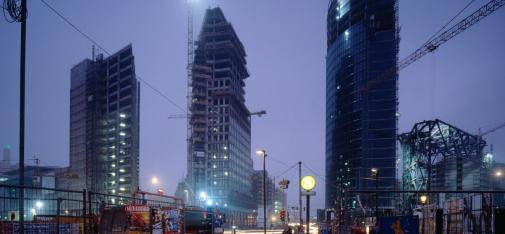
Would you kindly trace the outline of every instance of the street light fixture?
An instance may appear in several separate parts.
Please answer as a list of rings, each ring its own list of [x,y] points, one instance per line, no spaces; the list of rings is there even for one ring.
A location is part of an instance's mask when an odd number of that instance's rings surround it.
[[[264,218],[263,216],[264,226],[264,234],[266,234],[266,219],[267,221],[266,212],[266,192],[267,194],[266,185],[266,159],[267,155],[266,150],[262,149],[260,149],[256,151],[256,154],[263,157],[263,212]]]
[[[496,172],[495,170],[494,176],[498,178],[501,178],[503,176],[503,172],[501,170],[497,170]]]
[[[378,179],[379,173],[379,169],[377,168],[371,168],[371,173],[374,178],[375,182],[375,191],[376,189],[375,196],[375,214],[377,221],[378,219],[378,213],[379,215],[378,208],[378,202],[379,204],[378,197],[378,184],[379,177]]]

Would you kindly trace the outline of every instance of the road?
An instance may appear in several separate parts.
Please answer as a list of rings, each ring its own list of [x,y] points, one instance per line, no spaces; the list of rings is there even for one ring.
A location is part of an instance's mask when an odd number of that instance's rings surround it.
[[[235,234],[260,234],[264,233],[263,230],[259,230],[257,229],[255,230],[236,230]],[[282,229],[274,229],[270,230],[271,229],[267,230],[267,233],[275,234],[280,233],[278,234],[282,233]],[[225,230],[224,234],[232,234],[234,233],[230,230],[226,231]]]

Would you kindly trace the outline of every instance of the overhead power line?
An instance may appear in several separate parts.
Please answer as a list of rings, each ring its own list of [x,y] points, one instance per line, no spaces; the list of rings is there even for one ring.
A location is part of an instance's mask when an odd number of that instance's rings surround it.
[[[275,178],[278,178],[282,176],[293,169],[298,166],[298,163],[293,164],[291,167],[290,167],[284,171],[278,174],[274,175]]]
[[[109,52],[100,44],[93,38],[82,30],[80,29],[66,17],[57,10],[54,7],[44,0],[40,0],[41,2],[60,18],[70,26],[81,35],[108,55],[110,56],[112,54]],[[136,75],[136,78],[168,102],[175,107],[185,113],[187,113],[187,111],[182,107],[148,82],[144,79],[138,75]]]

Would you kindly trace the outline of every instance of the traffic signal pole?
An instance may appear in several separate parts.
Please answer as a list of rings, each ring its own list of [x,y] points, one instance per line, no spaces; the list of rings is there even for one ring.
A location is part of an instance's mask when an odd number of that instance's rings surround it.
[[[299,211],[300,227],[302,227],[303,223],[303,221],[302,216],[303,218],[302,211],[302,197],[301,180],[301,170],[302,162],[300,161],[298,162],[299,170],[299,178],[298,182],[299,190]]]

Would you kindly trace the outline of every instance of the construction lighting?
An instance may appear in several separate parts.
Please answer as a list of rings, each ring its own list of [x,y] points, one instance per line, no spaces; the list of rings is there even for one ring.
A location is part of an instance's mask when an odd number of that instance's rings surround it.
[[[200,201],[205,201],[207,199],[207,195],[205,191],[204,193],[203,191],[199,193],[199,197]]]
[[[154,177],[151,178],[151,182],[153,185],[157,185],[159,182],[158,178],[154,176]]]
[[[206,201],[206,205],[208,206],[212,206],[213,205],[213,201],[210,199]]]
[[[420,201],[422,204],[426,204],[426,203],[428,199],[427,195],[421,195],[420,197]]]
[[[371,170],[372,176],[376,176],[378,173],[378,168],[371,168]]]
[[[43,203],[40,201],[36,201],[36,204],[35,204],[37,208],[37,209],[41,209],[43,207]]]

